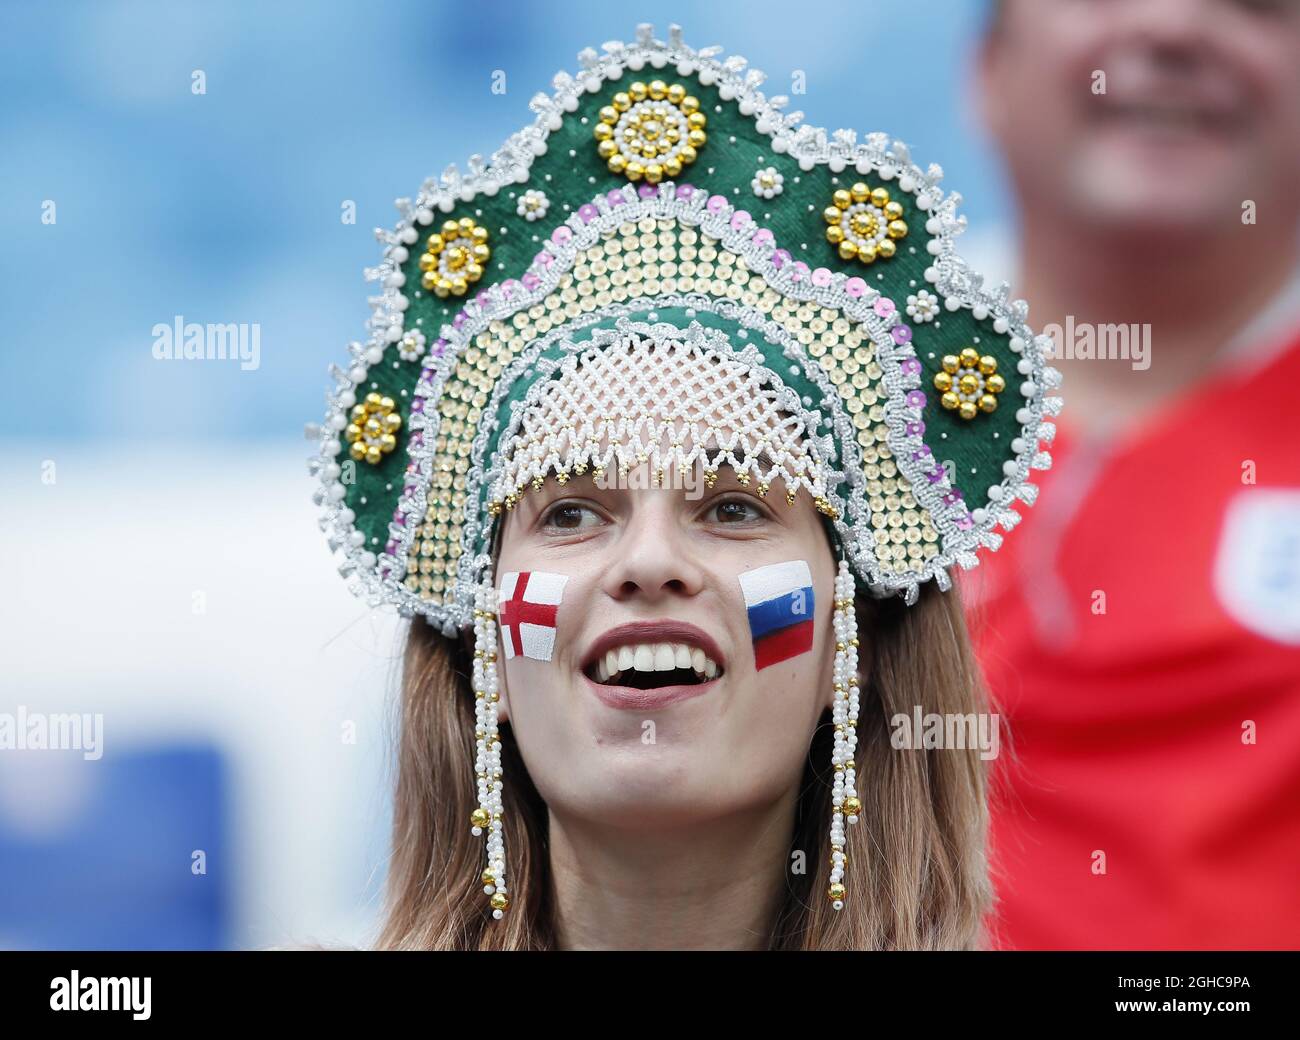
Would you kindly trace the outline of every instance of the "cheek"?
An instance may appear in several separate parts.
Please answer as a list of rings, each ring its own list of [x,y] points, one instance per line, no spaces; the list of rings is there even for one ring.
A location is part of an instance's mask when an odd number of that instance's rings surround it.
[[[810,567],[806,560],[796,559],[746,570],[739,575],[739,583],[754,668],[759,673],[809,655],[813,648],[817,604]]]

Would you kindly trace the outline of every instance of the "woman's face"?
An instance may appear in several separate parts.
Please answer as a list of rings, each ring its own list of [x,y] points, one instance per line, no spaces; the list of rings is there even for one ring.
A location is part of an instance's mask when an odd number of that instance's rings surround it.
[[[509,720],[532,780],[551,809],[599,823],[669,826],[762,806],[791,793],[800,780],[809,742],[824,709],[831,704],[833,560],[824,528],[805,490],[790,506],[779,482],[762,498],[724,466],[714,487],[650,488],[632,476],[619,487],[602,487],[588,475],[526,492],[504,519],[496,585],[510,571],[565,575],[550,661],[501,651],[501,719]],[[740,575],[766,566],[805,560],[812,580],[812,633],[779,628],[764,638],[759,662]],[[611,663],[628,666],[601,683],[602,650],[616,651]],[[718,674],[695,681],[702,654],[716,663]],[[669,653],[674,666],[691,658],[688,671],[668,670]],[[798,622],[787,612],[767,624]],[[503,605],[503,624],[515,616]]]

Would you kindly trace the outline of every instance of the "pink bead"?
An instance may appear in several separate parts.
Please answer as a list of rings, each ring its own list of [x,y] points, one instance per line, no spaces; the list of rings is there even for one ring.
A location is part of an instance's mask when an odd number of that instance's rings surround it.
[[[523,286],[530,291],[537,289],[541,283],[540,278],[535,274],[531,272],[526,272],[521,279]]]
[[[566,226],[562,225],[555,228],[551,235],[551,239],[558,244],[563,244],[569,242],[572,238],[572,231]]]
[[[740,230],[752,222],[752,218],[748,212],[743,210],[738,210],[732,215],[730,223],[732,228],[736,230]]]
[[[606,193],[606,199],[611,207],[615,207],[621,205],[626,201],[620,189],[613,189]]]
[[[534,259],[534,264],[545,268],[550,266],[554,259],[553,255],[547,251],[543,250],[536,255]]]
[[[595,205],[588,203],[579,207],[578,214],[584,224],[588,224],[598,216],[599,212]]]
[[[820,287],[828,286],[831,284],[832,276],[829,270],[823,267],[819,267],[812,272],[812,283]]]
[[[678,199],[689,200],[693,195],[695,190],[694,186],[688,183],[676,185],[675,194]]]
[[[728,206],[727,200],[723,196],[715,194],[708,199],[707,208],[711,213],[719,213],[725,210]]]
[[[797,281],[801,280],[809,274],[810,270],[809,266],[805,263],[801,261],[796,261],[793,266],[793,279]]]
[[[865,294],[867,286],[864,280],[859,277],[852,277],[847,280],[844,286],[845,290],[851,297],[858,298]]]
[[[658,196],[659,190],[657,186],[649,184],[641,184],[638,189],[639,198],[646,199],[654,198]]]
[[[875,314],[881,317],[886,317],[893,313],[895,309],[893,301],[886,297],[882,296],[875,301],[873,308]]]
[[[752,240],[756,245],[765,246],[774,244],[774,235],[768,228],[760,228],[754,235]]]
[[[778,269],[782,268],[791,258],[789,251],[779,247],[774,253],[772,259],[773,266]]]

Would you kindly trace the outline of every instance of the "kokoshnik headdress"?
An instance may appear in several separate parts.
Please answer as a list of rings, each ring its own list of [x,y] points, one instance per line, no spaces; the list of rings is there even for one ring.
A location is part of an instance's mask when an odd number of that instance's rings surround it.
[[[950,589],[949,568],[974,566],[978,548],[995,549],[1036,494],[1031,471],[1048,469],[1059,378],[1005,283],[989,290],[957,253],[959,194],[942,192],[940,167],[915,165],[906,146],[884,134],[806,127],[784,97],[764,97],[761,73],[716,48],[690,49],[674,25],[663,42],[642,25],[635,41],[579,53],[580,69],[529,102],[536,118],[492,155],[426,180],[415,199],[399,199],[397,227],[378,231],[384,258],[365,277],[379,284],[366,343],[351,343],[345,367],[331,365],[327,412],[311,464],[331,548],[344,556],[339,570],[368,602],[425,618],[449,637],[474,628],[478,807],[470,824],[488,845],[483,884],[497,919],[509,906],[502,824],[496,606],[491,550],[494,527],[531,487],[648,463],[656,484],[700,465],[710,485],[723,464],[763,496],[775,485],[788,503],[806,494],[833,530],[840,557],[835,593],[833,860],[828,896],[837,910],[845,903],[845,823],[856,822],[857,629],[853,611],[856,578],[877,596],[900,594],[913,604],[923,581]]]

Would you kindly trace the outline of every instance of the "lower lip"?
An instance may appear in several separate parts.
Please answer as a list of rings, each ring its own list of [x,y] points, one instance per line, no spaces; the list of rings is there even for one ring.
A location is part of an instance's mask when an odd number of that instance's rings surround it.
[[[605,685],[598,683],[583,673],[582,677],[592,691],[603,703],[612,708],[624,710],[655,711],[676,703],[710,692],[720,680],[720,676],[699,684],[666,686],[645,690],[637,688]]]

